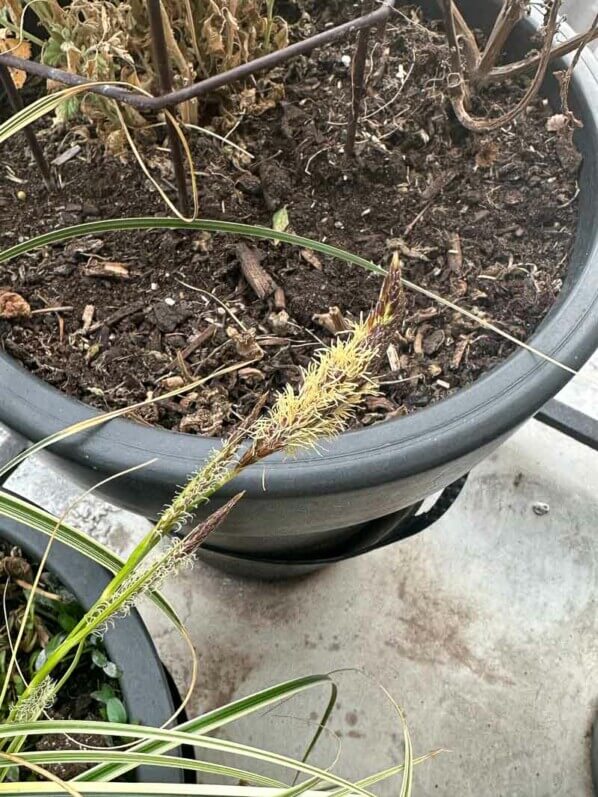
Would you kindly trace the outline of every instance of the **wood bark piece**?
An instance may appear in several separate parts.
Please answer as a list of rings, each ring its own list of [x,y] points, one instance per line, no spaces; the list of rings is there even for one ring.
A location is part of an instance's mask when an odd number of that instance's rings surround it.
[[[236,248],[236,252],[240,262],[242,273],[246,280],[258,297],[263,300],[276,291],[278,285],[261,265],[260,261],[261,257],[259,251],[243,243],[239,243]]]
[[[116,311],[105,319],[102,320],[95,323],[89,328],[88,333],[93,333],[99,329],[103,328],[107,328],[107,329],[128,317],[144,309],[146,304],[144,300],[141,300]]]
[[[448,239],[447,258],[449,267],[452,272],[458,275],[462,273],[463,259],[462,246],[459,233],[454,232],[449,234]]]
[[[286,310],[286,297],[283,289],[279,286],[277,286],[274,292],[274,306],[276,310],[281,311]]]
[[[214,324],[210,324],[207,328],[193,337],[189,343],[180,353],[183,360],[188,359],[193,353],[213,336],[217,328]]]
[[[322,271],[323,267],[322,263],[320,259],[312,250],[306,249],[302,249],[300,253],[302,258],[310,265],[317,270]]]
[[[394,344],[390,344],[387,349],[387,357],[391,371],[391,372],[395,372],[400,371],[401,367],[401,363],[399,355],[396,348]]]
[[[110,261],[102,261],[92,257],[83,268],[83,274],[89,277],[102,278],[116,280],[126,280],[130,278],[129,270],[123,263]]]
[[[330,307],[328,313],[320,314],[315,314],[312,320],[321,326],[333,335],[345,332],[350,329],[350,327],[343,315],[339,307],[336,306]]]
[[[82,314],[82,318],[83,326],[81,331],[84,334],[88,333],[90,328],[92,324],[95,311],[95,305],[86,305]]]

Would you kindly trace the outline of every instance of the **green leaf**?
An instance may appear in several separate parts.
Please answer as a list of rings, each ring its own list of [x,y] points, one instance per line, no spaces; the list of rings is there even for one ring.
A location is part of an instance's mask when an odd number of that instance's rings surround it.
[[[43,49],[42,59],[44,63],[50,66],[56,66],[63,60],[63,55],[60,44],[57,40],[51,39]]]
[[[122,672],[118,666],[113,662],[107,661],[103,667],[103,671],[109,678],[116,679],[120,678],[122,676]]]
[[[110,723],[126,723],[128,718],[126,710],[121,700],[116,697],[111,697],[106,703],[107,718]]]
[[[104,684],[99,690],[92,692],[90,696],[95,700],[101,703],[106,704],[115,697],[115,693],[112,687],[106,684]]]
[[[0,725],[0,738],[11,738],[24,736],[66,733],[70,735],[77,734],[92,734],[130,738],[140,738],[158,740],[167,743],[170,749],[186,744],[205,749],[241,756],[319,777],[322,781],[344,787],[365,797],[374,797],[372,793],[335,774],[293,759],[289,757],[250,746],[208,736],[176,730],[158,729],[135,725],[74,720],[39,720],[33,722],[15,723]],[[83,774],[81,780],[105,781],[107,778],[89,777],[97,768]],[[120,767],[111,765],[117,769],[130,770],[134,766]],[[145,750],[135,750],[131,752],[145,752]],[[71,783],[80,781],[77,777]]]
[[[102,669],[109,663],[109,661],[106,655],[102,650],[98,649],[94,649],[91,655],[92,661],[94,665]]]
[[[14,674],[12,678],[15,688],[16,693],[19,697],[25,690],[25,683],[22,677],[18,674]]]
[[[80,612],[70,611],[65,607],[57,614],[57,620],[63,631],[67,634],[76,626],[80,618]]]
[[[285,206],[277,211],[273,216],[273,230],[277,232],[285,232],[289,227],[289,217],[287,207]]]

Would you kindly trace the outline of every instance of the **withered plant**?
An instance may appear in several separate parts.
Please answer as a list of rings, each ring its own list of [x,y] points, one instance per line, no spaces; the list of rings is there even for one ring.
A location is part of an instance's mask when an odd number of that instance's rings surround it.
[[[543,0],[539,3],[528,0],[505,0],[484,47],[479,46],[475,33],[467,23],[453,0],[437,0],[443,14],[450,51],[450,63],[449,90],[454,111],[460,123],[469,130],[480,133],[493,132],[513,121],[530,105],[539,93],[551,63],[555,59],[575,52],[576,56],[570,69],[559,75],[563,86],[564,112],[568,114],[567,95],[572,72],[582,51],[590,42],[598,37],[598,15],[588,30],[562,42],[557,41],[559,35],[563,0]],[[503,82],[527,74],[532,74],[530,83],[520,100],[508,112],[493,118],[475,115],[472,109],[475,99],[484,87],[492,83]],[[541,7],[544,14],[544,24],[539,33],[539,47],[521,60],[505,64],[501,63],[505,48],[515,27],[533,7]]]
[[[40,46],[42,63],[69,71],[96,81],[123,81],[155,93],[157,80],[152,56],[149,18],[146,0],[119,2],[112,0],[74,0],[63,7],[57,0],[7,0],[0,14],[0,37],[13,46],[21,37]],[[174,88],[179,88],[227,70],[286,45],[288,38],[287,24],[281,19],[274,16],[274,0],[162,0],[162,12],[168,56],[174,76]],[[243,111],[258,112],[272,105],[281,95],[282,87],[270,81],[264,94],[258,97],[255,88],[234,86],[232,90],[221,89],[217,123],[224,128],[230,127]],[[94,94],[86,94],[84,98],[76,96],[61,105],[62,118],[71,118],[80,110],[104,132],[119,131],[120,125],[114,103]],[[46,35],[41,39],[28,32],[23,20],[27,6],[37,18]],[[182,122],[197,123],[199,100],[194,99],[180,106]],[[128,107],[124,110],[128,124],[141,126],[146,123],[135,109]]]

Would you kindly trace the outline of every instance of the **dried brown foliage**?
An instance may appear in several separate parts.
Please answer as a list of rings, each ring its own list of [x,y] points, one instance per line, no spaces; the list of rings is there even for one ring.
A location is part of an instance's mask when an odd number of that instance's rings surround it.
[[[30,6],[49,36],[41,51],[42,62],[100,81],[124,81],[149,91],[156,92],[156,77],[152,59],[147,6],[145,0],[73,0],[63,8],[56,0],[38,0]],[[224,71],[286,45],[288,39],[286,22],[273,14],[273,0],[162,0],[163,17],[169,58],[174,76],[175,89]],[[216,123],[225,128],[231,126],[242,112],[260,112],[281,97],[282,88],[271,81],[262,96],[257,96],[255,88],[236,85],[219,91],[219,118]],[[113,103],[95,95],[89,95],[82,100],[76,97],[63,104],[61,114],[68,119],[80,111],[106,131],[118,130],[119,123]],[[10,0],[4,11],[5,35],[13,36],[16,45],[26,0]],[[180,107],[183,121],[197,123],[199,100],[193,100]],[[127,122],[140,127],[146,123],[135,110],[126,108]]]

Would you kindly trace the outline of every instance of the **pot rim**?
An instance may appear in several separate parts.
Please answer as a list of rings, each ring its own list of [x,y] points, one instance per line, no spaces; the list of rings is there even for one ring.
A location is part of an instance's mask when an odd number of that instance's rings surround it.
[[[222,491],[222,497],[243,489],[256,498],[264,497],[264,487],[279,496],[340,492],[397,481],[444,465],[509,433],[531,417],[573,377],[569,373],[521,348],[492,370],[481,377],[472,385],[414,414],[349,432],[323,444],[320,452],[304,452],[289,460],[278,454],[248,469]],[[579,139],[585,156],[581,184],[579,228],[568,275],[559,297],[528,344],[571,368],[579,369],[592,355],[598,345],[598,60],[586,49],[573,78],[572,94],[585,125]],[[119,473],[155,457],[156,461],[134,475],[135,482],[147,489],[167,483],[182,484],[220,442],[221,438],[205,438],[157,428],[150,429],[119,418],[102,427],[56,444],[50,451],[77,464],[105,473]],[[0,418],[16,431],[35,442],[72,424],[101,413],[49,386],[6,355],[0,354]],[[537,27],[537,19],[525,21],[528,29]],[[568,26],[562,26],[566,35],[573,33]]]

